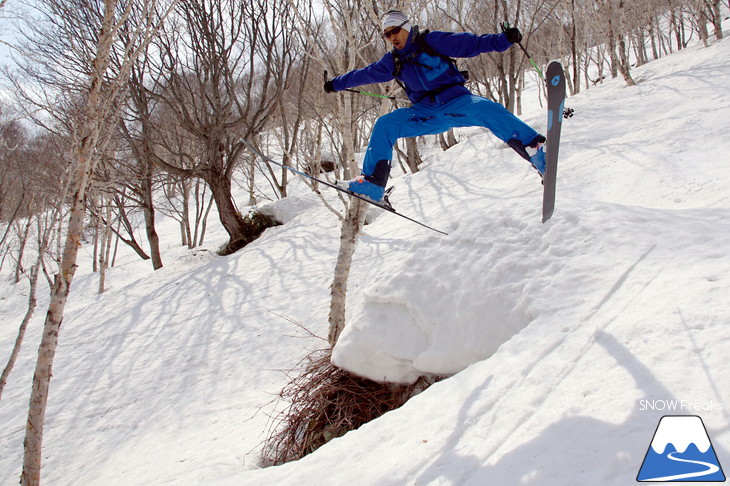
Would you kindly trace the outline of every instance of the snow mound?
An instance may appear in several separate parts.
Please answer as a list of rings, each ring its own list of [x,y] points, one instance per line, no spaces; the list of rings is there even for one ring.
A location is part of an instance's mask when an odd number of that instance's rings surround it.
[[[499,347],[533,320],[532,300],[527,290],[534,278],[533,255],[540,253],[540,239],[528,236],[537,229],[520,217],[521,206],[490,217],[479,217],[461,224],[463,229],[448,238],[428,238],[404,253],[410,256],[387,266],[387,270],[380,272],[365,286],[333,353],[333,362],[338,366],[373,380],[412,384],[421,375],[451,375],[492,355]]]
[[[316,196],[312,193],[304,195],[296,195],[287,197],[279,200],[264,204],[259,207],[259,211],[266,216],[270,217],[279,222],[285,224],[293,220],[298,216],[311,209],[316,208],[321,204]]]

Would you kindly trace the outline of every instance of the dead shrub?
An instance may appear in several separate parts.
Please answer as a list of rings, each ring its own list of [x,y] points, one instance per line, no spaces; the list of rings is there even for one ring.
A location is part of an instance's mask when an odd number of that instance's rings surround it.
[[[326,443],[392,410],[399,408],[410,398],[432,384],[435,380],[422,378],[412,385],[398,385],[376,382],[353,375],[333,365],[330,360],[331,350],[323,350],[312,353],[303,360],[300,373],[291,379],[278,396],[290,404],[283,410],[271,419],[268,437],[265,441],[261,456],[263,465],[276,465],[299,459],[314,451]]]
[[[248,214],[242,218],[243,237],[229,242],[218,253],[222,256],[231,255],[256,239],[268,228],[281,225],[281,223],[266,215],[257,210]]]

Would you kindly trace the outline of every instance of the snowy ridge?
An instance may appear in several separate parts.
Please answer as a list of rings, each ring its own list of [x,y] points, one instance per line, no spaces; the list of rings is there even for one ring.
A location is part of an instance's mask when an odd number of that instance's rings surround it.
[[[421,173],[395,178],[394,207],[451,233],[445,238],[381,212],[365,227],[354,259],[348,293],[348,323],[335,359],[361,374],[407,381],[418,373],[457,373],[409,401],[404,407],[331,442],[303,460],[280,467],[257,469],[257,455],[275,394],[285,384],[285,371],[323,343],[285,320],[294,319],[318,335],[326,335],[327,305],[339,234],[338,221],[310,196],[280,204],[287,224],[267,230],[261,239],[228,258],[181,250],[157,273],[132,257],[109,273],[110,292],[94,295],[95,277],[82,266],[72,289],[52,382],[45,442],[44,482],[50,485],[339,485],[387,486],[418,485],[481,486],[485,484],[555,486],[595,484],[621,486],[633,483],[663,411],[641,411],[640,399],[684,400],[725,404],[701,414],[721,464],[730,463],[730,305],[730,162],[725,145],[730,114],[730,42],[726,39],[706,49],[694,47],[634,70],[639,86],[627,89],[617,79],[566,100],[576,114],[563,125],[556,214],[546,225],[540,223],[541,188],[534,170],[479,129],[462,131],[462,142],[445,153],[434,149]],[[23,351],[0,404],[0,484],[16,484],[21,464],[24,421],[45,297],[40,302]],[[0,286],[0,356],[7,356],[26,305],[22,288]],[[544,110],[535,107],[522,118],[538,128],[545,124]],[[168,245],[176,240],[177,224],[170,222],[158,230]],[[211,233],[211,251],[226,238]]]

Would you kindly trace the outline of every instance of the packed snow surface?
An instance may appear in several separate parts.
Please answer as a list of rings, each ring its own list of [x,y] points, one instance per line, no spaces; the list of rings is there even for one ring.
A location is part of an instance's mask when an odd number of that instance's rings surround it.
[[[459,131],[460,143],[444,153],[429,144],[426,164],[418,174],[395,176],[392,201],[397,209],[449,233],[445,237],[386,213],[376,214],[359,239],[348,289],[348,324],[334,352],[334,362],[358,374],[378,380],[409,382],[421,374],[450,376],[409,401],[405,406],[331,442],[303,460],[277,467],[259,469],[257,456],[286,375],[308,353],[326,345],[314,335],[326,336],[329,292],[339,240],[339,221],[303,189],[269,209],[286,221],[235,255],[219,258],[213,252],[226,238],[219,230],[210,236],[208,250],[175,249],[177,225],[171,221],[161,224],[166,266],[153,274],[148,263],[123,256],[107,278],[111,289],[100,296],[87,263],[77,273],[61,333],[46,424],[43,477],[47,485],[450,485],[626,485],[634,482],[661,415],[701,415],[721,464],[730,464],[730,157],[726,145],[730,113],[730,40],[705,48],[695,46],[632,70],[639,85],[629,88],[617,78],[566,100],[576,115],[564,122],[556,211],[550,222],[540,224],[541,185],[535,171],[483,129]],[[44,291],[23,350],[0,403],[0,484],[15,484],[20,473],[25,419],[35,356],[47,298]],[[7,357],[26,307],[27,287],[8,283],[0,287],[0,357]],[[544,131],[545,111],[534,103],[522,118]]]

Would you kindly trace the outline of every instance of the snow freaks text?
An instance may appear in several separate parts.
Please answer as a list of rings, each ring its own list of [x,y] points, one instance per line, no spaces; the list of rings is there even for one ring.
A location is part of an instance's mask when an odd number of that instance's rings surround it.
[[[662,411],[679,412],[722,411],[726,409],[723,403],[714,401],[706,402],[698,402],[690,400],[679,400],[675,399],[669,400],[660,399],[656,400],[651,400],[643,399],[639,401],[639,411]]]

